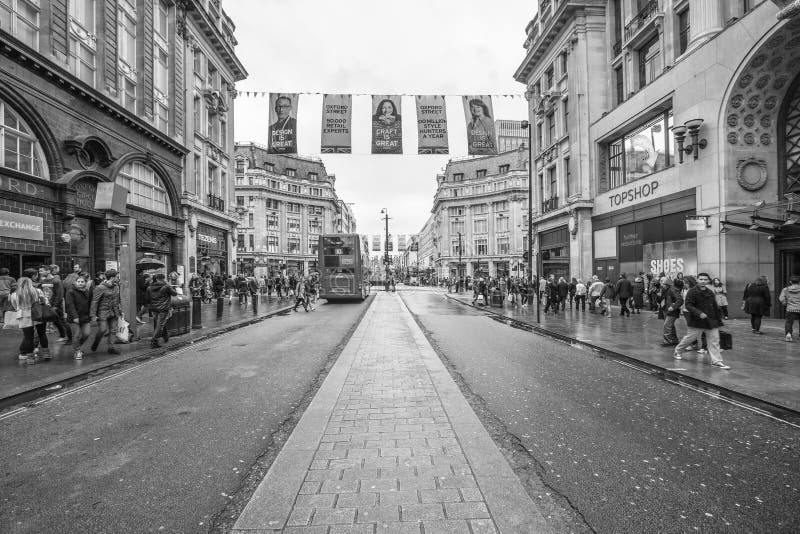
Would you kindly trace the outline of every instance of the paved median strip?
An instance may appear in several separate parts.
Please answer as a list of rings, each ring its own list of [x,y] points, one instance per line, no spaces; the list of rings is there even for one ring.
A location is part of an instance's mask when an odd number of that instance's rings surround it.
[[[275,531],[321,532],[340,527],[382,532],[452,532],[550,532],[546,522],[489,436],[397,294],[379,294],[259,487],[231,530],[238,534]]]

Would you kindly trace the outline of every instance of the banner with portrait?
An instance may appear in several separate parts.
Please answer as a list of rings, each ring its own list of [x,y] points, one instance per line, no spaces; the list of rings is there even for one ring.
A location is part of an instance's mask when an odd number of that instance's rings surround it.
[[[498,154],[491,95],[466,95],[462,97],[467,129],[468,155],[494,155]]]
[[[381,251],[381,236],[379,235],[373,235],[372,238],[372,250],[375,251]]]
[[[417,118],[418,136],[418,154],[449,154],[445,97],[438,95],[419,95],[415,97]]]
[[[399,235],[398,236],[398,251],[401,252],[406,251],[406,235],[402,234],[401,234]]]
[[[269,121],[268,144],[268,154],[297,154],[297,112],[299,95],[295,93],[270,93],[269,102]]]
[[[397,95],[372,95],[372,106],[371,119],[372,125],[372,154],[403,154],[402,139],[401,97]]]
[[[352,149],[351,136],[352,95],[336,94],[327,94],[323,95],[322,114],[321,153],[351,153]]]

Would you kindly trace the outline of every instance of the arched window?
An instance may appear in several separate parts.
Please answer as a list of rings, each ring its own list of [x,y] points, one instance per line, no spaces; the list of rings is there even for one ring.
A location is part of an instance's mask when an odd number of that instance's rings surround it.
[[[0,166],[42,178],[47,179],[48,175],[47,167],[44,163],[45,159],[39,143],[29,127],[9,105],[0,99],[0,160]]]
[[[152,168],[144,164],[133,161],[123,166],[116,179],[117,184],[129,189],[128,204],[167,215],[173,215],[167,192],[162,181]]]

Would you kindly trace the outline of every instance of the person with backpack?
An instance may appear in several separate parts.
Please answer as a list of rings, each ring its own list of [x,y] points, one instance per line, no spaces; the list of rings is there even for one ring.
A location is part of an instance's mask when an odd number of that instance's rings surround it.
[[[36,354],[34,350],[34,335],[38,336],[40,346],[39,356],[46,360],[50,360],[50,355],[45,322],[34,321],[32,317],[32,308],[35,303],[41,303],[48,304],[47,298],[42,290],[36,287],[33,280],[37,277],[37,269],[26,269],[17,281],[16,291],[10,294],[9,301],[12,308],[16,313],[19,328],[22,332],[23,338],[19,348],[19,361],[29,364],[36,364]]]
[[[719,338],[719,327],[723,325],[721,311],[717,305],[715,293],[708,286],[712,280],[707,273],[699,273],[696,278],[697,284],[688,291],[683,304],[688,312],[687,322],[688,333],[680,340],[679,344],[675,347],[673,357],[677,360],[683,359],[681,353],[696,341],[701,334],[705,334],[708,342],[708,352],[711,359],[711,366],[728,371],[731,367],[725,364],[721,356]]]
[[[603,291],[600,298],[601,308],[601,315],[608,316],[610,319],[611,315],[612,309],[611,310],[612,303],[615,297],[615,286],[608,277],[606,278],[604,284]]]
[[[112,355],[121,353],[113,346],[116,335],[118,318],[122,316],[120,305],[120,293],[118,285],[117,271],[109,268],[105,273],[105,280],[95,287],[90,308],[90,317],[92,321],[97,321],[98,331],[91,345],[92,351],[97,350],[103,337],[107,337],[108,345],[107,352]]]
[[[586,301],[588,290],[586,286],[581,279],[577,279],[575,285],[575,308],[576,312],[580,307],[581,312],[586,312]]]
[[[67,320],[72,329],[73,351],[73,358],[76,360],[82,360],[83,356],[82,346],[90,336],[91,332],[91,324],[90,315],[92,298],[92,294],[87,287],[87,279],[83,277],[79,276],[74,278],[70,287],[67,291],[65,297]]]
[[[800,276],[795,275],[790,278],[790,283],[787,287],[783,288],[779,296],[779,302],[784,305],[786,309],[785,326],[785,341],[792,342],[792,332],[795,319],[800,323]]]

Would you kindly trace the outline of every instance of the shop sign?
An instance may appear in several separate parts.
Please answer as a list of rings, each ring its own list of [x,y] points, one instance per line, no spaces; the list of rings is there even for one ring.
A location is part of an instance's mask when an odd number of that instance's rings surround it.
[[[52,199],[51,189],[17,179],[0,176],[0,190],[21,194],[26,196],[33,197],[40,199]]]
[[[632,206],[679,192],[683,189],[676,173],[672,173],[668,171],[659,172],[659,179],[641,179],[597,195],[595,199],[594,216]]]
[[[198,239],[201,241],[212,244],[217,245],[218,243],[218,238],[214,236],[210,236],[205,234],[202,234],[198,232]]]
[[[97,184],[94,209],[99,210],[109,210],[119,214],[125,214],[125,209],[129,192],[127,188],[120,186],[113,182],[102,182]]]
[[[19,238],[39,241],[43,241],[43,218],[3,211],[0,211],[0,236]]]
[[[85,209],[95,209],[95,203],[97,191],[97,188],[95,184],[86,181],[82,181],[77,183],[73,186],[76,192],[76,206]]]

